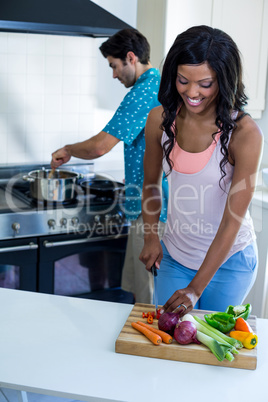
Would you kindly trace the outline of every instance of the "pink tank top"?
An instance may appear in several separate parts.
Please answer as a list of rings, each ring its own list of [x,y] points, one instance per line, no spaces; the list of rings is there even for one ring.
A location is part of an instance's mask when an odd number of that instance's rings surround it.
[[[184,173],[173,168],[171,172],[167,177],[169,186],[169,197],[167,221],[163,241],[171,256],[173,258],[181,264],[191,269],[198,270],[203,261],[210,246],[216,234],[223,215],[229,189],[230,189],[233,173],[233,166],[228,163],[225,165],[226,175],[219,186],[221,175],[219,164],[222,158],[220,141],[217,141],[213,150],[207,162],[202,167],[194,168],[194,173]],[[235,253],[242,250],[251,243],[255,238],[252,219],[247,211],[235,241],[226,259],[226,260]],[[166,174],[169,172],[169,167],[164,157],[163,162],[163,168]],[[175,161],[175,165],[178,169],[183,171],[188,170],[183,167]],[[162,138],[162,147],[168,137],[164,131]],[[199,158],[199,154],[190,154],[196,157]]]
[[[182,173],[189,174],[196,173],[204,168],[213,153],[220,138],[220,132],[216,134],[215,138],[207,149],[203,151],[198,153],[194,153],[188,152],[179,147],[177,140],[171,152],[170,157],[174,164],[173,169],[177,171]]]

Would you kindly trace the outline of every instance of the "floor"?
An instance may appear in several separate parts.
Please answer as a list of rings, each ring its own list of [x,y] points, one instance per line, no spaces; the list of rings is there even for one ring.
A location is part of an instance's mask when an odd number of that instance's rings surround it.
[[[28,402],[73,402],[75,401],[70,399],[57,397],[48,396],[41,394],[26,392],[27,396]],[[4,388],[0,388],[0,402],[22,402],[22,400],[20,397],[20,393],[18,393],[18,391],[10,389]]]

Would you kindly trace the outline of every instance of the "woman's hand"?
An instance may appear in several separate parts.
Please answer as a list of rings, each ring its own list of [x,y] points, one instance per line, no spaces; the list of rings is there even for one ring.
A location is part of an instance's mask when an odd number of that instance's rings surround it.
[[[158,268],[159,270],[161,259],[162,261],[163,254],[162,247],[160,243],[158,235],[155,235],[150,237],[144,241],[144,246],[140,255],[139,258],[145,265],[146,270],[150,271],[153,265],[155,264],[156,268]]]
[[[163,312],[171,312],[173,311],[180,306],[180,307],[184,307],[184,312],[183,310],[182,315],[186,315],[185,314],[190,312],[194,307],[201,295],[197,295],[193,288],[189,286],[188,287],[175,291],[174,293],[164,305],[163,308]]]

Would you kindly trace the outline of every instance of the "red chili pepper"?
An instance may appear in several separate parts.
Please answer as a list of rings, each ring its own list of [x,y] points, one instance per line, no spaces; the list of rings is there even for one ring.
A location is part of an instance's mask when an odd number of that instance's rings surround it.
[[[162,309],[157,309],[156,317],[157,321],[159,319],[161,315],[160,310]]]
[[[155,318],[155,311],[153,311],[149,313],[148,312],[148,316],[149,314],[152,315],[153,318]]]
[[[144,313],[143,311],[142,316],[142,318],[148,318],[148,313]]]
[[[147,321],[150,325],[151,324],[153,323],[153,319],[154,319],[152,315],[150,314],[147,319]]]

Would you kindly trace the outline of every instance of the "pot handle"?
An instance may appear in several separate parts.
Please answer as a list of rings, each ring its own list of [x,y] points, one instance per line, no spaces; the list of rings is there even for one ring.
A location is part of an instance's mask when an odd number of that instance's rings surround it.
[[[35,178],[32,178],[27,175],[25,175],[21,178],[25,181],[30,182],[34,182],[35,180]]]

